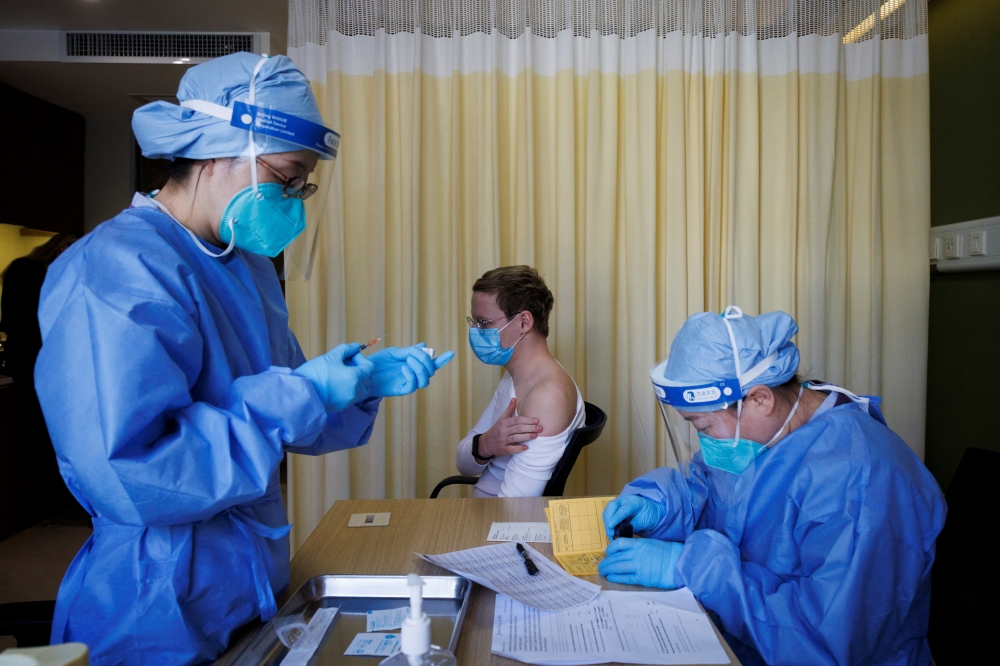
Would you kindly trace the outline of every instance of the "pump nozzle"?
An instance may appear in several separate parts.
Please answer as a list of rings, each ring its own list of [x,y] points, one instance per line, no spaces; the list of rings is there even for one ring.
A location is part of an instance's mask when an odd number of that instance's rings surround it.
[[[431,646],[431,631],[430,620],[422,610],[422,588],[425,584],[419,575],[411,573],[407,577],[407,583],[410,589],[410,615],[402,622],[401,639],[401,652],[406,655],[423,655],[429,653]]]
[[[419,621],[423,615],[422,610],[422,588],[424,583],[421,577],[411,572],[407,577],[407,583],[410,588],[410,618],[415,621]]]

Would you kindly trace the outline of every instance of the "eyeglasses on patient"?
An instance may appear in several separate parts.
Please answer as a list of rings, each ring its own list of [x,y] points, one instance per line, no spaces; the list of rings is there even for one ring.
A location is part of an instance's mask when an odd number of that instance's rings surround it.
[[[519,312],[514,315],[505,316],[488,320],[483,320],[469,316],[465,317],[470,328],[475,328],[482,329],[486,327],[486,325],[502,319],[507,319],[509,320],[522,313]]]

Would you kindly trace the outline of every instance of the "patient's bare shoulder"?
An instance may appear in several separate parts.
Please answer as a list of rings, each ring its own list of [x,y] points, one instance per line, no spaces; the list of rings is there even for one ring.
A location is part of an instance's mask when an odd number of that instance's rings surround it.
[[[556,370],[534,385],[523,398],[519,398],[518,415],[537,418],[542,429],[540,436],[547,437],[558,435],[567,429],[572,422],[577,410],[577,389],[572,379],[566,371],[556,364]]]

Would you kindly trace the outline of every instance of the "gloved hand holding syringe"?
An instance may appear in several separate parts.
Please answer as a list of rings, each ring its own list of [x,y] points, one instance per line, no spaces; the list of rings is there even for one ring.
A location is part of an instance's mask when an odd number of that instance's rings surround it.
[[[359,351],[362,351],[374,345],[388,337],[388,334],[383,336],[375,338],[361,345],[360,346]],[[432,358],[434,358],[434,348],[421,347],[417,347],[429,355]]]
[[[454,357],[454,352],[449,351],[436,358],[433,357],[434,350],[422,343],[406,348],[388,348],[367,356],[359,352],[376,344],[388,336],[382,336],[362,345],[357,343],[339,345],[329,352],[302,365],[294,371],[310,379],[328,409],[339,411],[351,404],[356,404],[374,396],[383,397],[406,395],[427,386],[431,377]]]
[[[375,368],[371,376],[371,395],[383,397],[406,395],[427,386],[431,377],[454,357],[454,352],[449,351],[434,359],[434,349],[426,347],[425,343],[421,343],[405,348],[390,347],[367,356],[367,360],[374,364]],[[389,336],[385,335],[374,339],[360,346],[359,352],[370,347]]]

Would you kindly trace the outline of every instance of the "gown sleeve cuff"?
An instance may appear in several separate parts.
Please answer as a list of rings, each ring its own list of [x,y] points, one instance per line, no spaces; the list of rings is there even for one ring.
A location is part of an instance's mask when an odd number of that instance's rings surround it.
[[[686,586],[705,607],[717,613],[727,628],[735,627],[743,623],[739,613],[740,605],[732,600],[742,598],[743,578],[740,555],[735,545],[724,535],[714,530],[704,529],[693,532],[686,541],[675,568],[675,583],[679,586]],[[708,561],[712,566],[705,566]]]
[[[374,397],[335,413],[325,413],[325,425],[320,436],[313,442],[302,446],[290,445],[285,446],[287,452],[309,455],[319,455],[359,447],[367,443],[372,434],[382,398]]]

